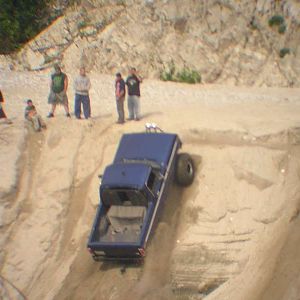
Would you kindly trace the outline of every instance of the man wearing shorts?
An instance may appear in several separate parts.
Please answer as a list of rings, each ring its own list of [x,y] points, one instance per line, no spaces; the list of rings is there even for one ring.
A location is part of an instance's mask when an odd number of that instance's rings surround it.
[[[55,72],[51,75],[50,92],[48,99],[48,103],[51,104],[51,110],[48,115],[48,119],[54,117],[54,115],[57,104],[63,105],[65,110],[66,114],[67,117],[71,117],[69,112],[68,99],[66,92],[67,92],[68,84],[68,78],[66,74],[62,72],[60,67],[56,64],[54,67]]]

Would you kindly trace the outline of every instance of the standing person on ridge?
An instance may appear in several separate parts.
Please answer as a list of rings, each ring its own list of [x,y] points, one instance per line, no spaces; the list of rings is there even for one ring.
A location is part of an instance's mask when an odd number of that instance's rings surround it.
[[[115,89],[116,103],[118,115],[118,119],[117,123],[119,124],[123,124],[125,120],[124,117],[124,110],[125,92],[126,92],[125,87],[125,83],[122,77],[121,73],[117,73],[116,76],[115,85]]]
[[[71,117],[69,110],[68,99],[67,94],[68,82],[68,78],[66,74],[62,72],[60,67],[57,63],[54,66],[55,73],[51,75],[50,92],[48,99],[48,103],[51,104],[51,110],[48,115],[47,117],[50,118],[54,117],[54,115],[57,104],[62,104],[64,107],[66,114],[67,117]]]
[[[126,80],[126,84],[128,88],[128,99],[127,97],[128,105],[129,116],[128,120],[133,120],[134,118],[137,122],[140,118],[140,83],[142,83],[142,77],[138,75],[135,68],[131,68],[129,72],[129,75]]]
[[[81,103],[83,107],[83,111],[85,119],[87,119],[91,117],[91,111],[89,94],[89,90],[91,86],[91,83],[89,78],[86,74],[86,72],[85,67],[81,67],[79,75],[76,78],[74,82],[75,95],[75,99],[74,112],[77,119],[81,119]]]

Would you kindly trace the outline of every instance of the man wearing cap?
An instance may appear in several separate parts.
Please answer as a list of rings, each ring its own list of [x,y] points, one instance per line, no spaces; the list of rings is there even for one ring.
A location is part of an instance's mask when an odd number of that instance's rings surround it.
[[[48,115],[48,119],[54,117],[54,113],[56,108],[56,105],[59,104],[63,105],[66,113],[66,117],[70,117],[67,94],[66,94],[68,86],[68,78],[66,74],[62,72],[60,66],[56,64],[54,66],[55,73],[51,75],[50,92],[48,99],[48,103],[51,104],[51,110]]]
[[[24,115],[25,119],[31,122],[35,131],[40,131],[42,127],[43,128],[46,128],[46,125],[40,115],[38,114],[36,109],[31,99],[29,99],[25,102],[27,102],[27,106],[26,106]]]
[[[125,92],[125,83],[122,77],[121,73],[117,73],[116,76],[115,85],[115,89],[116,103],[118,115],[118,119],[117,123],[119,124],[123,124],[124,122],[124,110]]]

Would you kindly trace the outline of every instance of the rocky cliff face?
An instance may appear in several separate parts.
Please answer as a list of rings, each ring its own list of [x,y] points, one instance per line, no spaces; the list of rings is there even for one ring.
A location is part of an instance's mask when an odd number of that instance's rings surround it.
[[[73,72],[75,67],[84,64],[90,69],[103,73],[113,73],[118,70],[127,72],[128,66],[135,65],[145,77],[157,77],[173,64],[178,71],[186,67],[199,71],[204,83],[222,83],[238,85],[277,86],[300,86],[300,2],[295,0],[284,0],[280,1],[270,0],[243,1],[235,0],[214,0],[210,1],[198,0],[143,0],[110,0],[86,0],[74,7],[28,44],[15,56],[13,63],[15,67],[36,70],[51,67],[55,61],[61,62],[68,72]],[[274,21],[270,27],[270,20]]]

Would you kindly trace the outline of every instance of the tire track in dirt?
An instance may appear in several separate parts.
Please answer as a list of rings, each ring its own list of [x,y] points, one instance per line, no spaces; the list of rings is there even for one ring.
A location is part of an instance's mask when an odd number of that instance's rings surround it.
[[[87,238],[92,224],[95,213],[94,209],[86,199],[88,191],[91,187],[91,181],[98,177],[95,175],[98,173],[103,162],[105,152],[109,146],[116,143],[117,136],[114,135],[114,130],[111,125],[95,131],[98,141],[94,139],[91,145],[92,136],[86,136],[82,143],[85,144],[85,140],[89,140],[89,148],[99,148],[99,152],[97,152],[97,160],[90,174],[79,181],[75,170],[74,178],[74,182],[78,181],[79,183],[74,188],[70,198],[70,209],[67,216],[67,221],[63,230],[62,249],[59,260],[63,265],[63,261],[66,257],[65,252],[70,252],[74,248],[69,245],[72,243],[72,234],[75,230],[76,219],[81,219],[87,225],[88,231],[83,232],[80,237],[80,246],[70,266],[71,271],[79,269],[79,273],[75,272],[70,272],[64,279],[62,286],[56,294],[55,298],[58,299],[72,298],[83,299],[77,294],[82,295],[78,288],[83,282],[86,282],[86,278],[95,277],[99,280],[99,276],[91,276],[97,272],[99,265],[93,261],[86,247]],[[106,138],[103,142],[101,138],[105,135],[114,137],[111,140]],[[98,202],[98,185],[97,183],[96,196]],[[81,164],[84,162],[77,159],[76,164]],[[80,147],[79,152],[81,152],[84,147]]]
[[[164,215],[149,246],[146,261],[143,267],[127,266],[125,273],[120,272],[124,265],[95,263],[91,258],[86,249],[86,242],[94,216],[95,211],[87,197],[94,188],[97,195],[98,181],[95,175],[104,163],[104,157],[116,143],[121,132],[110,126],[105,127],[94,125],[94,133],[84,132],[89,126],[83,128],[75,126],[81,132],[70,133],[69,139],[80,136],[82,137],[70,145],[78,145],[72,149],[72,159],[69,163],[68,170],[72,175],[70,182],[71,188],[66,188],[58,191],[63,199],[56,225],[56,240],[50,247],[46,247],[45,259],[38,268],[26,293],[33,299],[93,299],[102,300],[156,299],[160,300],[192,296],[200,290],[205,294],[209,293],[227,279],[225,266],[220,273],[209,273],[197,276],[203,281],[203,286],[200,285],[196,288],[183,286],[178,288],[174,282],[174,270],[172,266],[174,259],[173,251],[177,244],[178,231],[186,226],[180,222],[187,219],[181,216],[187,212],[183,209],[186,200],[191,199],[198,194],[199,181],[186,191],[173,186],[167,199]],[[240,251],[245,245],[244,237],[237,233],[229,236],[223,235],[221,240],[217,239],[208,239],[218,250],[228,252]],[[229,258],[226,260],[204,247],[200,249],[200,247],[194,249],[207,259],[202,266],[204,273],[208,263],[232,263]],[[218,225],[238,212],[242,209],[235,211],[228,209],[222,218],[217,219]],[[33,171],[36,175],[31,178],[32,182],[30,199],[38,187],[37,171]],[[85,162],[86,154],[96,159],[93,166],[88,162],[87,170],[80,169]],[[204,213],[201,209],[198,213],[191,214],[191,218],[196,222],[200,214],[204,220],[203,224],[212,223],[204,218]],[[197,140],[187,135],[184,142],[190,148],[195,144],[199,146]],[[285,156],[283,155],[276,163],[277,168],[284,168],[287,163]],[[233,133],[232,142],[239,146],[240,136],[236,139]],[[51,145],[54,149],[60,145],[54,138]],[[42,156],[43,161],[49,159],[50,152]],[[220,149],[216,140],[216,145],[219,150],[230,146],[223,145]],[[39,204],[36,200],[28,202],[32,205]],[[112,136],[111,139],[102,140],[102,137]],[[58,205],[60,200],[51,197],[58,202],[50,205]],[[211,228],[207,228],[204,234],[209,234]],[[183,274],[182,282],[186,281],[187,277]],[[214,148],[214,144],[210,143],[208,147]],[[34,212],[28,209],[28,216]],[[234,237],[232,244],[229,237]],[[199,173],[197,179],[202,180]],[[251,239],[252,231],[247,240]],[[196,256],[190,259],[196,259],[200,256]],[[236,274],[232,272],[228,277]],[[286,149],[284,145],[280,150]],[[276,150],[265,147],[271,151]],[[92,147],[93,152],[89,152]]]
[[[192,200],[188,206],[190,215],[183,218],[187,223],[183,231],[190,237],[178,245],[174,251],[175,265],[173,269],[175,299],[203,299],[211,294],[224,295],[208,299],[221,299],[225,295],[223,286],[235,286],[231,281],[238,276],[257,255],[257,243],[265,244],[266,232],[272,237],[271,232],[280,224],[285,227],[286,218],[291,218],[298,215],[298,209],[290,211],[298,197],[299,185],[293,176],[298,173],[299,179],[299,152],[295,156],[299,143],[298,137],[299,131],[293,128],[281,132],[256,138],[254,142],[250,139],[245,142],[241,133],[229,132],[230,140],[222,139],[217,143],[221,132],[216,132],[212,136],[207,132],[197,135],[186,133],[184,141],[189,143],[193,149],[199,148],[196,152],[202,152],[204,165],[196,198],[199,200]],[[233,298],[229,296],[230,299],[242,299],[242,297]],[[196,214],[196,207],[200,208]],[[285,234],[283,229],[280,234]],[[212,171],[218,169],[218,173]],[[196,141],[199,136],[200,142]]]
[[[64,192],[68,200],[64,203],[64,208],[62,212],[62,220],[59,225],[59,236],[56,240],[60,241],[54,246],[54,252],[50,255],[44,263],[43,272],[38,280],[40,282],[46,280],[53,283],[53,287],[50,292],[44,289],[40,289],[38,284],[33,284],[30,294],[34,298],[42,298],[46,297],[52,299],[58,291],[57,290],[61,283],[58,279],[65,280],[69,276],[68,272],[82,248],[87,252],[85,246],[85,242],[78,247],[79,240],[82,240],[82,236],[78,236],[83,230],[79,228],[86,226],[86,212],[91,210],[90,203],[87,198],[88,193],[95,174],[102,163],[104,152],[106,148],[106,144],[101,141],[101,136],[111,129],[111,125],[93,123],[84,124],[84,126],[81,130],[81,134],[75,133],[81,137],[73,157],[72,166],[72,180],[69,189]],[[88,169],[78,179],[79,167],[84,165],[84,158],[90,154],[87,150],[92,149],[99,149],[96,157],[94,151],[91,155],[95,158],[93,167]]]
[[[121,263],[104,263],[94,262],[85,249],[80,249],[71,267],[71,271],[65,281],[55,299],[87,299],[119,300],[138,299],[168,299],[172,292],[170,287],[171,281],[169,274],[173,246],[176,242],[177,231],[181,212],[181,208],[185,202],[182,197],[183,189],[173,185],[170,190],[168,198],[165,205],[161,220],[158,225],[153,239],[149,244],[144,265],[124,265]],[[95,211],[93,212],[92,217],[93,219]]]
[[[24,147],[24,151],[18,161],[18,166],[19,174],[17,179],[16,188],[13,192],[6,197],[5,201],[7,204],[4,211],[6,222],[5,226],[1,227],[0,231],[2,235],[1,243],[7,247],[10,242],[14,240],[15,231],[19,228],[28,214],[30,214],[31,210],[30,200],[31,190],[33,183],[33,178],[37,164],[41,156],[41,146],[45,138],[43,133],[35,134],[29,129],[25,137],[26,142]],[[2,251],[0,263],[0,271],[2,270],[6,257],[6,251],[0,250]]]
[[[89,134],[87,135],[82,135],[81,141],[74,159],[73,165],[75,166],[74,171],[73,180],[70,191],[69,202],[69,206],[67,209],[66,215],[65,217],[66,221],[63,227],[62,232],[63,234],[61,239],[62,241],[60,248],[62,252],[69,242],[73,234],[75,227],[76,221],[81,218],[81,215],[87,202],[86,197],[88,195],[88,191],[91,185],[91,182],[96,175],[99,170],[104,158],[104,154],[108,145],[105,141],[102,145],[102,141],[99,146],[97,140],[94,140],[92,146],[89,142],[89,147],[96,148],[101,147],[102,149],[98,152],[99,156],[96,161],[94,169],[89,172],[89,175],[82,179],[77,180],[78,172],[78,167],[85,162],[80,160],[78,156],[80,153],[84,156],[89,154],[82,149],[86,142],[90,138]],[[112,126],[108,124],[104,129],[100,128],[99,132],[95,127],[99,140],[106,133],[107,133]]]

